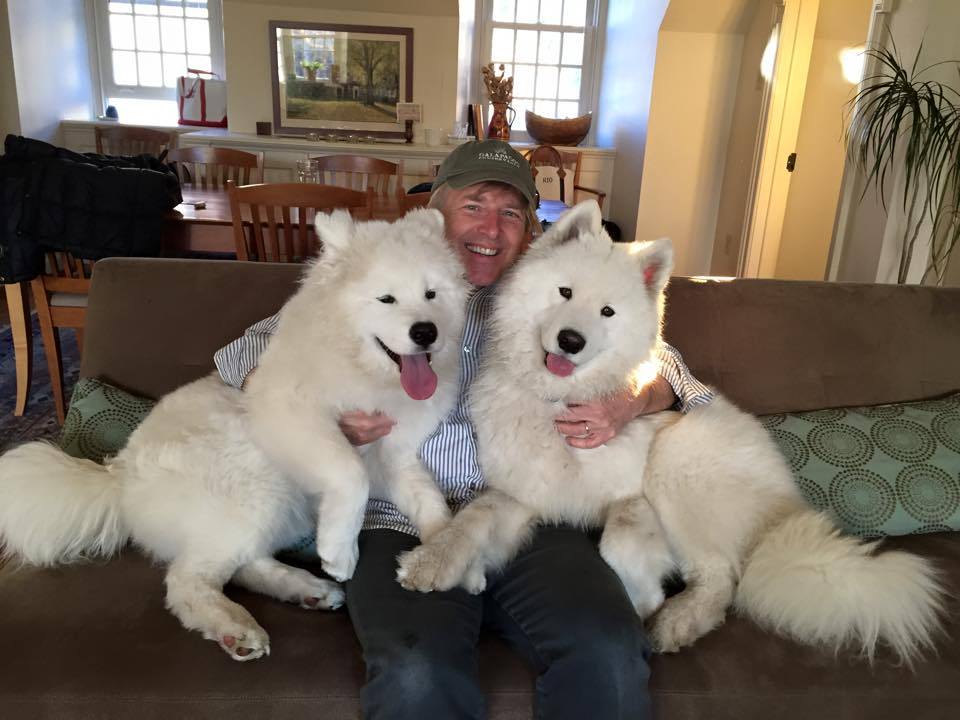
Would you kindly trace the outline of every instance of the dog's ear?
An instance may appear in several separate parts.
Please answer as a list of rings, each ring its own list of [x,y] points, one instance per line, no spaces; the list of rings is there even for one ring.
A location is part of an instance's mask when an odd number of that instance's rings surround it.
[[[442,214],[439,210],[428,208],[416,208],[407,212],[402,218],[402,222],[407,223],[416,223],[425,232],[442,237],[444,236],[444,218]]]
[[[325,260],[335,258],[349,246],[353,240],[354,234],[354,221],[348,210],[338,209],[329,214],[320,212],[316,214],[314,226],[318,238],[322,244],[322,256]]]
[[[645,287],[653,294],[659,294],[666,285],[673,267],[673,254],[672,243],[669,238],[662,238],[647,242],[632,242],[628,251],[641,273]]]
[[[553,223],[535,243],[536,247],[541,248],[560,245],[576,239],[582,235],[599,236],[602,230],[602,218],[599,206],[593,199],[578,204],[563,214],[557,222]]]

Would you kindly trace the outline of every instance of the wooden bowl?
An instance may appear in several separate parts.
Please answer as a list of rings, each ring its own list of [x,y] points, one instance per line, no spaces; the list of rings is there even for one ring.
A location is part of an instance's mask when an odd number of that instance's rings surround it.
[[[575,146],[582,142],[590,130],[593,115],[589,113],[575,118],[559,119],[546,118],[527,110],[525,116],[527,133],[539,144],[545,144],[567,146]]]

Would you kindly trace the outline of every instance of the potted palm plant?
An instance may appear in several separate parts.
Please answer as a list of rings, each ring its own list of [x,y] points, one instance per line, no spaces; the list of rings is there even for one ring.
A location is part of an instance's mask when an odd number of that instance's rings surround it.
[[[849,106],[851,114],[847,132],[847,146],[850,157],[866,174],[865,194],[871,188],[876,190],[886,211],[889,202],[899,203],[905,219],[898,270],[898,283],[906,283],[917,242],[929,242],[930,248],[921,282],[941,285],[952,253],[960,236],[960,96],[955,88],[927,78],[933,67],[949,64],[960,66],[957,61],[944,61],[918,69],[922,43],[909,67],[902,60],[892,39],[890,48],[870,48],[864,53],[874,60],[875,73],[865,78]],[[891,184],[902,183],[902,194],[892,195]]]

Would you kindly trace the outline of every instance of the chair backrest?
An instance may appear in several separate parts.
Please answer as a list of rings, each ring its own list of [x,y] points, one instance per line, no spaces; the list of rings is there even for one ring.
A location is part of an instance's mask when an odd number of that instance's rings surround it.
[[[39,276],[47,293],[86,294],[89,290],[94,261],[75,257],[69,253],[61,251],[50,251],[45,253],[45,269],[43,274]]]
[[[359,191],[334,186],[305,183],[280,183],[239,186],[228,180],[227,185],[230,202],[233,228],[238,260],[250,260],[276,262],[302,262],[315,255],[319,248],[313,224],[315,214],[339,208],[349,209],[358,218],[371,219],[373,207],[373,190]]]
[[[133,155],[146,154],[158,156],[164,151],[176,147],[177,132],[167,132],[146,128],[121,126],[113,127],[107,127],[95,126],[96,151],[101,154],[116,155]]]
[[[561,202],[566,202],[565,179],[567,172],[564,161],[563,154],[551,145],[539,145],[525,153],[524,156],[529,163],[535,181],[538,175],[538,168],[544,166],[556,168],[556,175],[559,181],[559,198]]]
[[[418,192],[420,193],[404,194],[400,199],[400,204],[401,214],[404,215],[412,209],[427,207],[432,196],[431,192]]]
[[[366,156],[348,155],[313,156],[309,159],[315,162],[320,172],[321,183],[359,190],[366,190],[372,187],[374,194],[383,195],[394,194],[403,195],[400,164]]]
[[[166,157],[166,161],[176,163],[176,168],[182,184],[205,188],[217,188],[225,185],[228,180],[240,185],[263,182],[264,152],[252,153],[234,149],[198,146],[170,150]]]

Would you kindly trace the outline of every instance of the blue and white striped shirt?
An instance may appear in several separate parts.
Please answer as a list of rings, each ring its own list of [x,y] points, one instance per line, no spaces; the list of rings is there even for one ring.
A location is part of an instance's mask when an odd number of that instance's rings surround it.
[[[478,372],[486,333],[487,319],[492,309],[493,286],[476,289],[468,299],[462,343],[458,401],[456,406],[420,447],[420,458],[436,479],[449,504],[455,511],[471,500],[485,485],[478,458],[475,434],[467,402],[467,391]],[[278,314],[252,325],[241,337],[217,352],[213,358],[223,380],[234,387],[241,387],[247,375],[257,364],[278,324]],[[659,372],[671,385],[679,400],[678,407],[684,412],[696,405],[708,402],[713,398],[712,391],[694,378],[675,349],[664,343],[658,348]],[[394,505],[382,500],[370,499],[363,529],[392,529],[416,535],[416,530]]]

